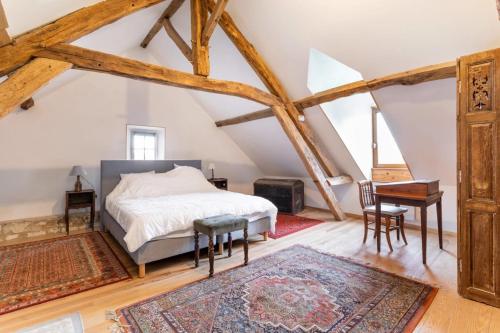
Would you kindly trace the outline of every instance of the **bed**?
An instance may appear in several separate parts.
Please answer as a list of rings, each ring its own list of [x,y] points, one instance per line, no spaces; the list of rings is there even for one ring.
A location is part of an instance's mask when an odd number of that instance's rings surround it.
[[[164,175],[174,174],[177,167],[192,167],[190,168],[178,168],[187,170],[193,168],[201,170],[201,160],[129,161],[125,160],[101,161],[101,222],[104,230],[110,233],[138,266],[140,278],[145,276],[145,264],[192,251],[194,247],[194,239],[190,230],[185,224],[182,230],[169,231],[165,234],[161,234],[164,229],[158,230],[154,226],[155,219],[151,222],[152,217],[157,218],[158,210],[164,207],[170,207],[161,212],[165,218],[174,218],[177,213],[182,211],[182,207],[176,208],[174,199],[190,200],[191,207],[190,214],[195,202],[200,202],[199,206],[202,207],[205,199],[212,200],[207,211],[196,212],[198,219],[200,214],[215,214],[229,209],[229,213],[249,211],[256,208],[247,206],[232,210],[225,206],[231,206],[233,197],[240,201],[244,195],[215,189],[213,194],[209,188],[206,193],[188,193],[181,196],[156,196],[152,198],[133,197],[130,199],[117,196],[116,191],[120,196],[124,191],[119,188],[124,186],[121,175],[155,172],[157,174],[170,173]],[[276,216],[270,208],[269,211],[252,214],[248,228],[249,235],[262,234],[267,240],[267,233],[273,230]],[[200,247],[208,247],[208,237],[200,237]],[[227,235],[217,238],[218,246],[227,241]],[[220,197],[227,201],[218,206],[212,201]],[[233,239],[242,238],[242,232],[233,233]],[[244,196],[251,201],[264,199],[248,196]],[[168,222],[163,221],[163,226],[170,226]],[[135,237],[130,237],[133,230]],[[190,221],[190,226],[192,230],[192,221]]]

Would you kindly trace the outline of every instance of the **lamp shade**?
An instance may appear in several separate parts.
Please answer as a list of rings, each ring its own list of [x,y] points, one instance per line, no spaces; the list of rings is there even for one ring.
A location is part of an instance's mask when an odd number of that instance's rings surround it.
[[[208,166],[208,169],[211,170],[215,169],[215,164],[214,163],[210,163]]]
[[[83,167],[78,165],[79,166],[73,166],[73,167],[70,173],[70,176],[86,176],[87,174],[87,173]]]

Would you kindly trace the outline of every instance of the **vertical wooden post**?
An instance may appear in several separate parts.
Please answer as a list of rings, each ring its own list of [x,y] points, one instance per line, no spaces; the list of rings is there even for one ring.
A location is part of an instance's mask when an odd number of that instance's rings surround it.
[[[202,36],[204,28],[207,23],[208,15],[208,9],[206,0],[191,0],[191,24],[192,46],[192,53],[194,74],[204,76],[208,76],[210,71],[209,54],[208,41],[202,42]]]
[[[10,37],[7,32],[8,24],[7,18],[4,11],[2,4],[0,0],[0,47],[4,45],[9,44],[11,41]]]

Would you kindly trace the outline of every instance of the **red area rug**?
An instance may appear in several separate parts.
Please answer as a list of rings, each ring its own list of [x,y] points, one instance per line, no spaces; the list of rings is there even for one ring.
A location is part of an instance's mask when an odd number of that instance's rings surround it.
[[[275,233],[270,233],[269,237],[276,239],[292,234],[297,232],[311,227],[324,222],[324,221],[313,219],[308,218],[295,215],[291,215],[279,213],[277,217],[277,222],[275,228]]]
[[[196,282],[176,290],[134,304],[117,311],[122,317],[122,323],[130,326],[129,333],[170,332],[274,332],[360,332],[369,333],[392,332],[411,332],[416,326],[435,296],[437,289],[421,283],[359,264],[303,246],[297,245],[250,262],[248,266],[243,266],[216,274],[211,278]]]
[[[23,308],[63,297],[130,278],[129,274],[108,245],[100,233],[96,232],[77,235],[4,247],[0,247],[0,315]]]

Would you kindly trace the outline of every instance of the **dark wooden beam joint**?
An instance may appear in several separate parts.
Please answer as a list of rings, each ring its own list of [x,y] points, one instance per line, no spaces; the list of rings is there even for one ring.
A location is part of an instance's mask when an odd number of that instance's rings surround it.
[[[29,98],[20,105],[20,107],[24,110],[28,110],[33,107],[35,103],[33,98]]]

